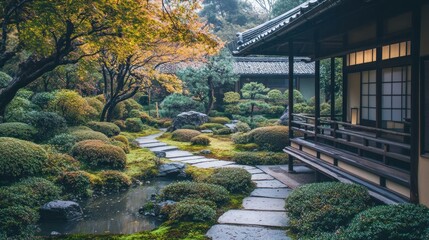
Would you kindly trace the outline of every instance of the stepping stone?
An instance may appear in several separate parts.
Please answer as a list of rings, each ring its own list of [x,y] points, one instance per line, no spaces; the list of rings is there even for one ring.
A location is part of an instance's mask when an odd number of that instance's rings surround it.
[[[195,164],[209,162],[217,161],[213,159],[202,158],[202,159],[187,160],[181,161],[181,162],[189,164]]]
[[[205,157],[201,156],[192,156],[188,157],[183,157],[175,158],[175,160],[180,161],[192,160],[199,159],[205,159]]]
[[[140,144],[140,147],[151,148],[157,147],[168,146],[166,143],[158,142],[154,143],[148,143]]]
[[[255,182],[257,187],[260,188],[286,188],[287,186],[279,181],[277,180],[263,180],[261,181],[253,181]]]
[[[265,173],[261,170],[256,168],[254,169],[248,169],[247,171],[252,174],[256,174]]]
[[[285,199],[289,194],[291,191],[290,189],[286,188],[275,188],[271,189],[265,188],[256,188],[250,195],[250,196],[255,197],[277,198]]]
[[[232,164],[224,167],[229,168],[239,168],[247,170],[251,170],[258,169],[252,166],[244,165]]]
[[[211,159],[212,160],[211,162],[207,162],[203,163],[193,164],[193,166],[200,168],[212,168],[224,166],[229,165],[234,163],[235,162],[225,161],[221,160]]]
[[[260,227],[239,226],[231,225],[218,224],[211,227],[207,233],[206,236],[214,240],[290,240],[290,238],[286,236],[286,232],[283,230],[278,230]]]
[[[187,151],[177,150],[173,151],[170,151],[166,152],[166,157],[173,161],[178,161],[176,160],[175,159],[175,158],[184,157],[188,157],[193,156],[193,154]]]
[[[284,227],[288,226],[288,220],[286,212],[264,211],[242,210],[230,210],[220,216],[217,223],[226,224],[251,225],[267,226],[274,227]]]
[[[158,151],[166,151],[164,152],[171,151],[179,149],[178,148],[174,146],[161,146],[163,147],[158,147],[150,148],[149,150],[153,152]]]
[[[254,180],[272,180],[275,179],[271,176],[267,174],[253,174],[251,179]]]
[[[274,198],[254,197],[246,197],[243,201],[243,208],[249,210],[255,210],[274,211],[285,211],[285,200],[283,199]]]
[[[147,140],[141,139],[142,140],[135,139],[134,141],[140,144],[147,144],[158,143],[160,142],[154,139]]]

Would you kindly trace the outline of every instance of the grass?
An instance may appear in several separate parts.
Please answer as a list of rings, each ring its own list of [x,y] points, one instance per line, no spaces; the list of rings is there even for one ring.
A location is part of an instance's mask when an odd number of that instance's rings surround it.
[[[127,156],[127,164],[126,169],[124,173],[132,178],[141,179],[148,179],[153,177],[157,175],[158,171],[157,170],[156,161],[155,163],[156,158],[154,154],[147,149],[137,148],[139,149],[132,149],[130,153]]]
[[[175,141],[171,139],[171,133],[165,133],[157,139],[170,145],[177,146],[179,149],[192,152],[197,153],[202,150],[207,149],[211,151],[211,154],[204,155],[209,158],[213,158],[225,160],[229,160],[233,157],[234,153],[239,152],[234,146],[235,146],[231,140],[229,136],[222,136],[210,134],[203,134],[210,138],[211,142],[209,146],[201,146],[193,145],[189,142],[183,142]]]

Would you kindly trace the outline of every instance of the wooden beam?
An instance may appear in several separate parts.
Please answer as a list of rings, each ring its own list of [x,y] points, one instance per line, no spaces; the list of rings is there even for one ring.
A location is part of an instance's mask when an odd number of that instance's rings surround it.
[[[293,46],[293,42],[291,39],[289,42],[289,54],[288,58],[289,70],[289,79],[288,94],[289,92],[288,99],[288,118],[289,134],[288,132],[289,137],[289,141],[294,138],[293,137],[292,123],[293,119],[293,104],[294,104],[293,100],[294,80],[294,63]],[[290,172],[294,172],[293,167],[293,158],[290,154],[289,156],[288,163],[288,171]],[[290,141],[289,144],[290,146]]]
[[[420,137],[419,116],[419,93],[420,53],[420,42],[421,20],[421,12],[420,7],[418,2],[415,2],[413,10],[412,21],[413,31],[411,43],[411,54],[412,58],[411,75],[411,143],[410,141],[411,147],[410,182],[411,186],[410,187],[411,196],[410,197],[411,202],[417,203],[419,202],[418,183],[419,154],[419,141]]]
[[[376,128],[382,128],[382,65],[382,53],[383,31],[384,33],[383,26],[383,18],[379,17],[377,17],[376,30],[376,42],[377,46],[376,51]]]
[[[348,92],[347,90],[348,86],[348,82],[347,61],[347,56],[346,54],[343,58],[342,75],[343,75],[342,90],[343,90],[342,97],[342,120],[343,122],[347,122],[347,108]]]
[[[321,132],[320,131],[318,127],[319,126],[320,110],[320,60],[316,60],[315,63],[315,118],[314,125],[315,139],[317,142],[317,134]],[[316,31],[314,35],[314,44],[315,58],[319,57],[320,47],[319,39],[319,35],[317,31]]]
[[[335,117],[335,58],[331,58],[330,66],[331,70],[330,81],[330,90],[331,112],[331,118],[332,120],[336,120]]]

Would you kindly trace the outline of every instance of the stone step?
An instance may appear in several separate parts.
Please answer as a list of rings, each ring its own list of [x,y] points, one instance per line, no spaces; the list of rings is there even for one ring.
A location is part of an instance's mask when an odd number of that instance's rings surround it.
[[[133,140],[136,142],[140,145],[142,144],[146,144],[159,143],[159,141],[154,139],[144,140],[145,139],[139,140],[135,139],[137,140]]]
[[[251,210],[273,211],[285,211],[285,200],[283,199],[274,198],[254,197],[248,197],[244,198],[243,203],[242,205],[244,209]]]
[[[290,238],[286,236],[286,232],[284,230],[268,229],[270,228],[258,227],[240,226],[232,225],[218,224],[211,227],[207,233],[206,236],[213,240],[290,240]]]
[[[252,174],[254,174],[265,173],[261,170],[256,168],[252,169],[248,169],[247,171]]]
[[[277,198],[285,199],[289,194],[291,191],[291,189],[287,188],[256,188],[250,195],[250,196],[255,197]]]
[[[232,164],[224,167],[229,168],[239,168],[247,170],[253,170],[258,169],[252,166],[245,165],[233,164]]]
[[[287,186],[279,181],[277,180],[262,180],[260,181],[253,181],[255,182],[257,187],[260,188],[286,188]]]
[[[168,146],[166,143],[158,142],[154,142],[156,143],[148,143],[140,144],[140,147],[149,148],[159,147]]]
[[[179,157],[174,159],[177,161],[183,161],[190,160],[201,159],[205,159],[205,157],[203,156],[192,156],[188,157]]]
[[[260,173],[258,174],[252,174],[252,178],[250,179],[255,180],[271,180],[275,179],[271,176],[267,174]]]
[[[203,158],[199,159],[187,160],[181,161],[181,162],[189,164],[195,164],[209,162],[217,161],[218,160]]]
[[[193,154],[187,151],[177,150],[173,151],[170,151],[166,152],[166,157],[173,161],[178,161],[176,160],[174,159],[176,158],[184,157],[188,157],[193,156]]]
[[[210,168],[221,167],[235,163],[230,161],[225,161],[221,160],[211,159],[213,161],[208,162],[193,164],[193,166],[200,168]]]
[[[219,217],[218,223],[225,224],[248,225],[266,226],[273,227],[284,227],[288,226],[288,218],[286,212],[272,211],[265,211],[243,210],[229,210]]]
[[[153,152],[158,151],[163,151],[165,152],[178,150],[178,148],[174,146],[162,146],[164,147],[159,147],[149,148],[149,150]]]

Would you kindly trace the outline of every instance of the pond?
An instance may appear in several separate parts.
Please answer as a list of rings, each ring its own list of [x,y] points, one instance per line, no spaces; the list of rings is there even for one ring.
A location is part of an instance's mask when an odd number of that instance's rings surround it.
[[[141,215],[137,212],[151,196],[153,194],[159,193],[160,189],[173,182],[173,180],[164,178],[158,178],[139,186],[130,189],[126,191],[93,198],[83,202],[79,202],[84,212],[84,217],[81,221],[67,222],[45,222],[40,225],[41,230],[40,234],[45,236],[50,235],[53,230],[62,234],[125,234],[129,234],[146,230],[151,230],[159,226],[162,222],[154,217]]]

